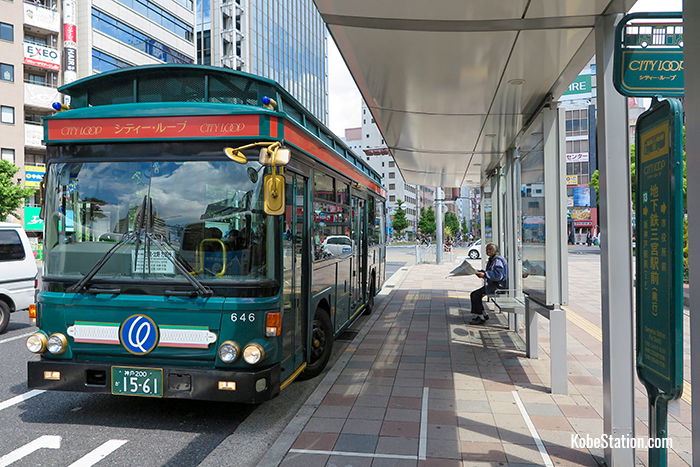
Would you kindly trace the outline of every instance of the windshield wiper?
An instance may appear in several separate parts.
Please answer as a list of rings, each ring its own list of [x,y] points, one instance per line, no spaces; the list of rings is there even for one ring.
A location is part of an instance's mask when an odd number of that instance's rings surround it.
[[[121,246],[132,241],[136,241],[136,251],[134,260],[136,264],[142,236],[146,242],[144,254],[150,251],[150,242],[155,243],[163,254],[187,280],[194,287],[196,295],[207,297],[214,295],[212,290],[191,274],[192,268],[172,253],[173,248],[168,244],[170,250],[163,245],[168,242],[162,237],[150,231],[153,221],[151,197],[144,196],[140,211],[136,216],[137,229],[124,235],[120,241],[107,251],[103,257],[75,284],[67,289],[67,292],[80,293]],[[150,271],[150,255],[143,261],[148,260]]]

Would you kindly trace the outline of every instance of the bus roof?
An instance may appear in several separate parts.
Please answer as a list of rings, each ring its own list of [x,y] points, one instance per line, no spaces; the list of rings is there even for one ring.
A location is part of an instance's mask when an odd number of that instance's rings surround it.
[[[59,92],[71,96],[71,108],[78,110],[85,108],[85,112],[67,111],[77,118],[89,118],[87,108],[119,104],[143,104],[168,103],[168,107],[179,107],[175,103],[204,104],[235,104],[242,110],[241,106],[249,106],[261,110],[263,96],[274,98],[278,104],[277,110],[298,124],[307,132],[321,140],[337,154],[381,185],[382,181],[380,175],[280,85],[272,80],[236,70],[201,65],[164,64],[123,68],[83,78],[59,88]]]

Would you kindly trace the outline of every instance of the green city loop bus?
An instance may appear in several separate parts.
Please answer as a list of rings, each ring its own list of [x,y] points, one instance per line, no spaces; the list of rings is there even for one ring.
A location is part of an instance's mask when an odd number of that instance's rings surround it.
[[[44,195],[45,244],[42,288],[37,295],[37,332],[27,339],[27,348],[40,356],[28,362],[28,387],[38,389],[256,403],[272,398],[298,377],[311,378],[321,373],[330,358],[333,340],[361,314],[370,312],[385,277],[385,195],[379,175],[275,82],[249,74],[213,67],[187,65],[157,65],[121,69],[82,79],[59,89],[71,97],[71,107],[44,120],[47,161]]]

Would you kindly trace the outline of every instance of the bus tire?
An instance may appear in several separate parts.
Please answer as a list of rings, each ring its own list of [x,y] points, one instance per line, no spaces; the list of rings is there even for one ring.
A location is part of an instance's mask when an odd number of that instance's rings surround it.
[[[369,295],[363,314],[366,315],[370,315],[374,308],[376,291],[374,278],[372,278],[369,290]]]
[[[312,324],[311,346],[309,354],[309,361],[305,369],[300,376],[301,380],[309,379],[318,376],[325,368],[331,356],[333,343],[333,332],[331,320],[326,310],[317,307]]]
[[[4,301],[0,300],[0,333],[4,332],[9,324],[10,318],[10,307]]]

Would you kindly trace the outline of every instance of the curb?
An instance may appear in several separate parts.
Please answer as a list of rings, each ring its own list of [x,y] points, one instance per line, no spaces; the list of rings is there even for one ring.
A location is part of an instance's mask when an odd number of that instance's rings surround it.
[[[385,282],[382,290],[378,295],[383,297],[381,304],[372,314],[355,337],[325,376],[313,392],[307,399],[284,429],[277,439],[258,463],[257,467],[273,467],[279,465],[308,421],[311,417],[348,363],[358,346],[377,320],[383,313],[397,287],[399,287],[414,265],[401,267],[390,279]]]

